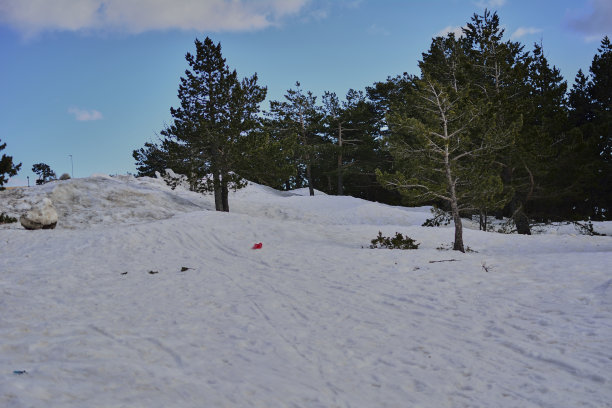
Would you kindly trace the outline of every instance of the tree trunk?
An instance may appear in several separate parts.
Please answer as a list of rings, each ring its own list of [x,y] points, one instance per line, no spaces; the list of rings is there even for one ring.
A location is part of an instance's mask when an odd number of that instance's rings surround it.
[[[528,174],[529,175],[530,185],[529,191],[523,201],[520,201],[515,197],[516,202],[518,202],[518,206],[516,211],[514,212],[513,216],[515,224],[517,227],[517,233],[525,235],[531,235],[529,223],[529,219],[524,209],[524,204],[530,200],[534,190],[535,184],[533,174],[527,165],[523,162],[524,167]]]
[[[453,250],[457,250],[465,253],[463,242],[462,225],[459,210],[458,200],[457,198],[455,180],[453,179],[450,160],[450,156],[448,144],[445,147],[445,153],[444,160],[445,170],[450,198],[451,211],[455,227],[455,238],[453,246]],[[447,125],[444,121],[444,135],[448,137]]]
[[[462,221],[460,217],[457,203],[455,199],[451,204],[451,209],[453,217],[455,228],[455,235],[453,247],[453,250],[457,250],[463,252],[465,252],[463,240],[462,227]]]
[[[314,196],[314,190],[311,172],[310,156],[309,152],[305,154],[306,168],[306,177],[308,184],[310,196]],[[301,134],[303,146],[307,149],[308,143],[308,139],[307,135],[306,130],[305,120],[303,115],[300,115]]]
[[[189,150],[191,156],[189,162],[189,177],[190,191],[196,191],[198,187],[198,178],[195,172],[193,163],[195,159],[196,155],[193,147],[192,146]]]
[[[487,231],[488,215],[487,211],[485,210],[480,210],[479,215],[479,224],[480,230],[485,231]]]
[[[213,176],[213,187],[215,203],[215,207],[216,211],[223,211],[222,189],[221,182],[222,184],[221,173],[221,166],[220,155],[217,140],[213,138],[211,149],[211,166],[210,170]]]
[[[229,191],[227,181],[223,180],[221,184],[222,202],[222,211],[227,212],[229,212],[229,203],[228,199]]]
[[[343,195],[343,184],[342,161],[343,163],[342,148],[343,143],[342,136],[342,126],[343,125],[339,124],[338,129],[338,145],[339,149],[338,158],[338,178],[337,195]]]
[[[218,211],[223,211],[223,205],[222,194],[221,181],[219,175],[217,171],[213,171],[213,187],[215,203],[215,210]]]
[[[523,204],[519,202],[514,202],[513,205],[516,209],[514,209],[512,217],[517,228],[517,233],[525,235],[531,235],[529,220],[523,209]]]
[[[314,190],[311,172],[311,166],[309,162],[306,166],[306,176],[308,183],[309,190],[310,196],[314,196]],[[309,160],[309,159],[310,158],[306,159]]]

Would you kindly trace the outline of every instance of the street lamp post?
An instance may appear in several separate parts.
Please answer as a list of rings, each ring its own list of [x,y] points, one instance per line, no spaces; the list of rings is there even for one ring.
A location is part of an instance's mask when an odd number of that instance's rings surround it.
[[[71,160],[71,177],[74,178],[73,160],[73,156],[71,153],[69,156]]]

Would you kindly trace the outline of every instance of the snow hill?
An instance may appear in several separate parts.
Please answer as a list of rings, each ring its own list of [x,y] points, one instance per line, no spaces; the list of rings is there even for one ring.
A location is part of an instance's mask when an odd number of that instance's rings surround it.
[[[419,226],[430,216],[429,209],[393,207],[352,198],[319,194],[311,198],[303,191],[281,192],[252,183],[230,196],[230,214],[215,212],[212,197],[169,188],[159,179],[101,175],[0,192],[0,211],[17,216],[43,197],[50,197],[59,212],[56,230],[25,231],[19,224],[0,224],[0,407],[612,407],[612,236],[580,236],[572,226],[550,228],[547,234],[520,236],[465,230],[465,242],[474,252],[463,254],[446,250],[453,238],[452,227],[428,228]],[[380,229],[384,235],[406,234],[420,242],[419,250],[400,251],[367,248]],[[595,229],[610,234],[612,223],[600,223]],[[262,249],[250,249],[261,241]]]

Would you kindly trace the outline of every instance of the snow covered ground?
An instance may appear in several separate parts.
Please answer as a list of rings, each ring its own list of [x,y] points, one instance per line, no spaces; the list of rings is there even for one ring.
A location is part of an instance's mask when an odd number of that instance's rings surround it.
[[[571,226],[553,228],[549,234],[522,236],[465,230],[465,244],[475,251],[466,254],[436,249],[451,244],[453,228],[420,228],[430,210],[393,207],[347,197],[305,196],[303,192],[281,192],[252,184],[230,196],[230,214],[214,212],[212,198],[184,191],[172,191],[157,179],[99,176],[0,192],[0,210],[16,216],[47,195],[60,213],[56,230],[26,231],[17,224],[0,225],[0,407],[565,407],[612,407],[612,236],[579,236]],[[421,242],[419,250],[402,251],[367,248],[380,229],[385,236],[401,232]],[[611,223],[595,225],[600,232],[612,233]],[[250,249],[260,241],[263,249]]]

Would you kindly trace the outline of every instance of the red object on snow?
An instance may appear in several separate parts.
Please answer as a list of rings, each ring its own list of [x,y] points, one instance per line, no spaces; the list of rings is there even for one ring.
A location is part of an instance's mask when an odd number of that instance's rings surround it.
[[[262,243],[257,243],[253,245],[252,249],[261,249],[262,247]]]

